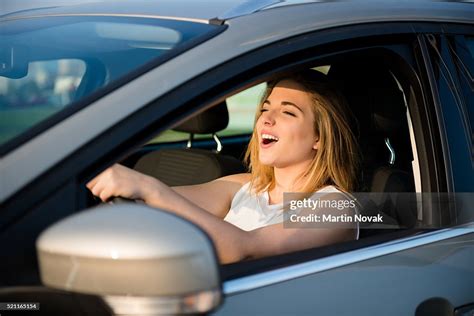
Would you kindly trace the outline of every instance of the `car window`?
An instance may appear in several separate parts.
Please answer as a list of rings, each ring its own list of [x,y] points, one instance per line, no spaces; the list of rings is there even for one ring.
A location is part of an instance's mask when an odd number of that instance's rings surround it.
[[[102,88],[117,81],[153,60],[177,49],[191,40],[216,28],[216,26],[195,22],[141,18],[117,17],[76,17],[72,16],[64,17],[35,18],[5,19],[0,23],[1,30],[0,39],[2,45],[0,51],[0,146],[34,127],[48,118],[83,101],[92,94]]]
[[[474,121],[474,36],[467,36],[459,35],[451,37],[451,50],[457,69],[458,75],[462,89],[462,92],[464,96],[464,101],[466,104],[468,120],[470,127],[471,135],[474,135],[474,131],[473,127]]]
[[[253,129],[254,119],[257,107],[262,97],[266,87],[266,83],[261,83],[238,93],[226,99],[226,102],[229,113],[229,123],[227,127],[218,133],[219,136],[233,136],[237,135],[250,134]],[[186,140],[189,138],[189,134],[172,130],[167,130],[151,141],[150,143],[161,143]],[[199,135],[195,135],[195,139],[210,138],[211,134],[203,134]]]
[[[451,187],[458,192],[468,192],[472,191],[473,184],[471,175],[473,160],[472,122],[468,113],[472,111],[472,87],[471,71],[468,64],[471,59],[464,36],[443,36],[436,34],[431,34],[427,36],[432,67],[432,82],[436,85],[439,104],[442,114],[439,118],[439,123],[444,134],[444,146],[446,151],[445,155],[449,155],[449,160],[445,162],[447,168],[446,172],[447,186]],[[440,213],[443,222],[452,222],[454,218],[453,212]]]
[[[0,107],[2,115],[0,117],[0,126],[2,126],[0,137],[0,143],[4,142],[62,109],[73,101],[78,87],[85,72],[86,66],[84,61],[76,59],[59,59],[57,60],[51,60],[31,62],[28,66],[28,71],[26,76],[15,80],[0,77]]]
[[[234,136],[238,135],[249,134],[252,132],[256,110],[267,86],[265,82],[264,82],[240,92],[226,99],[226,102],[229,113],[229,122],[228,127],[217,134],[220,136]],[[187,140],[190,136],[186,133],[180,132],[169,129],[149,142],[152,144]],[[313,68],[327,75],[330,68],[330,65],[324,65]],[[194,136],[197,139],[211,138],[211,134],[202,134]]]

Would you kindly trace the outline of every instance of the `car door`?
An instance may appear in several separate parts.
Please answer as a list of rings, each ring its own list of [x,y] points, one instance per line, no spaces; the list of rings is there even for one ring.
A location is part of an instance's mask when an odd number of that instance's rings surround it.
[[[443,192],[469,192],[458,196],[463,202],[456,213],[452,205],[441,204],[426,206],[418,214],[418,227],[406,236],[391,236],[392,241],[383,242],[381,236],[360,240],[359,244],[376,240],[377,246],[367,245],[359,250],[356,244],[322,255],[326,249],[312,252],[313,260],[309,254],[295,254],[282,258],[278,262],[248,263],[243,267],[232,266],[223,268],[225,279],[223,287],[226,298],[225,304],[214,315],[238,315],[251,314],[268,315],[315,314],[356,315],[382,314],[387,315],[429,315],[435,311],[444,311],[450,316],[456,308],[464,312],[472,310],[474,277],[472,268],[474,239],[472,228],[472,162],[470,152],[467,110],[457,98],[457,87],[447,79],[455,72],[449,74],[449,61],[440,62],[441,48],[433,54],[430,49],[433,34],[412,34],[408,31],[405,35],[407,42],[396,48],[398,52],[412,52],[403,56],[408,60],[412,59],[418,61],[413,64],[414,76],[421,80],[421,85],[412,84],[405,96],[409,110],[410,131],[414,148],[413,168],[420,190],[425,191],[429,188]],[[441,27],[434,24],[419,24],[415,28],[441,33]],[[363,44],[380,45],[380,41],[373,37]],[[471,225],[455,228],[446,228],[467,223]],[[442,107],[451,114],[440,115]],[[389,26],[380,23],[379,30]],[[448,124],[453,135],[447,135]],[[453,140],[462,137],[462,144]],[[453,168],[464,175],[455,175]],[[439,202],[442,195],[435,195]],[[275,269],[267,268],[274,263]],[[425,228],[436,229],[430,232]],[[412,35],[417,38],[410,41]],[[291,264],[282,264],[285,260]],[[343,48],[350,49],[350,44]]]

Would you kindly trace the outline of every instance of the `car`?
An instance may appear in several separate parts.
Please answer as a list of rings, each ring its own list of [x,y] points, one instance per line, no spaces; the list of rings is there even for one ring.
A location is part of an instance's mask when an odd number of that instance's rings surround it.
[[[1,314],[64,315],[206,314],[219,315],[436,315],[471,315],[474,311],[474,81],[474,5],[466,1],[245,1],[111,1],[39,5],[5,10],[0,17],[0,200],[2,204],[0,220],[0,302]],[[104,205],[90,194],[85,184],[106,168],[117,162],[158,178],[170,185],[199,183],[246,170],[241,162],[252,131],[254,114],[267,81],[279,75],[309,67],[324,74],[339,85],[349,104],[362,155],[361,194],[375,194],[375,210],[382,209],[392,225],[380,228],[369,224],[357,240],[280,255],[220,266],[212,242],[202,230],[189,221],[138,202],[116,200]]]

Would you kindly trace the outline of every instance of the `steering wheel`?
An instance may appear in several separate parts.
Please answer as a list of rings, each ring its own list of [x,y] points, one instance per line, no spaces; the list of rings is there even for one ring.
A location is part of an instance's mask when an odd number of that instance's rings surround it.
[[[115,204],[131,203],[135,203],[137,202],[136,200],[120,197],[115,197],[111,199],[108,201],[104,203],[106,203],[114,205]]]

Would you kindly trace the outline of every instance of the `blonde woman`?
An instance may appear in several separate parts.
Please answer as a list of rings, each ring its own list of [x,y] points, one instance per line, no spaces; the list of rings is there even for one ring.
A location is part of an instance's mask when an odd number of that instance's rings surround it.
[[[344,102],[338,93],[326,80],[325,76],[312,69],[268,82],[268,87],[257,112],[254,130],[246,155],[249,165],[250,173],[230,175],[203,184],[170,188],[158,180],[117,164],[103,172],[87,184],[92,193],[105,201],[115,196],[141,200],[151,206],[167,210],[188,219],[201,227],[213,240],[221,263],[229,263],[247,259],[275,255],[355,239],[358,235],[358,226],[354,225],[343,228],[289,228],[284,226],[283,192],[301,192],[331,195],[354,191],[358,161],[357,148],[344,109]],[[348,209],[338,210],[340,214],[352,215],[355,210]]]

